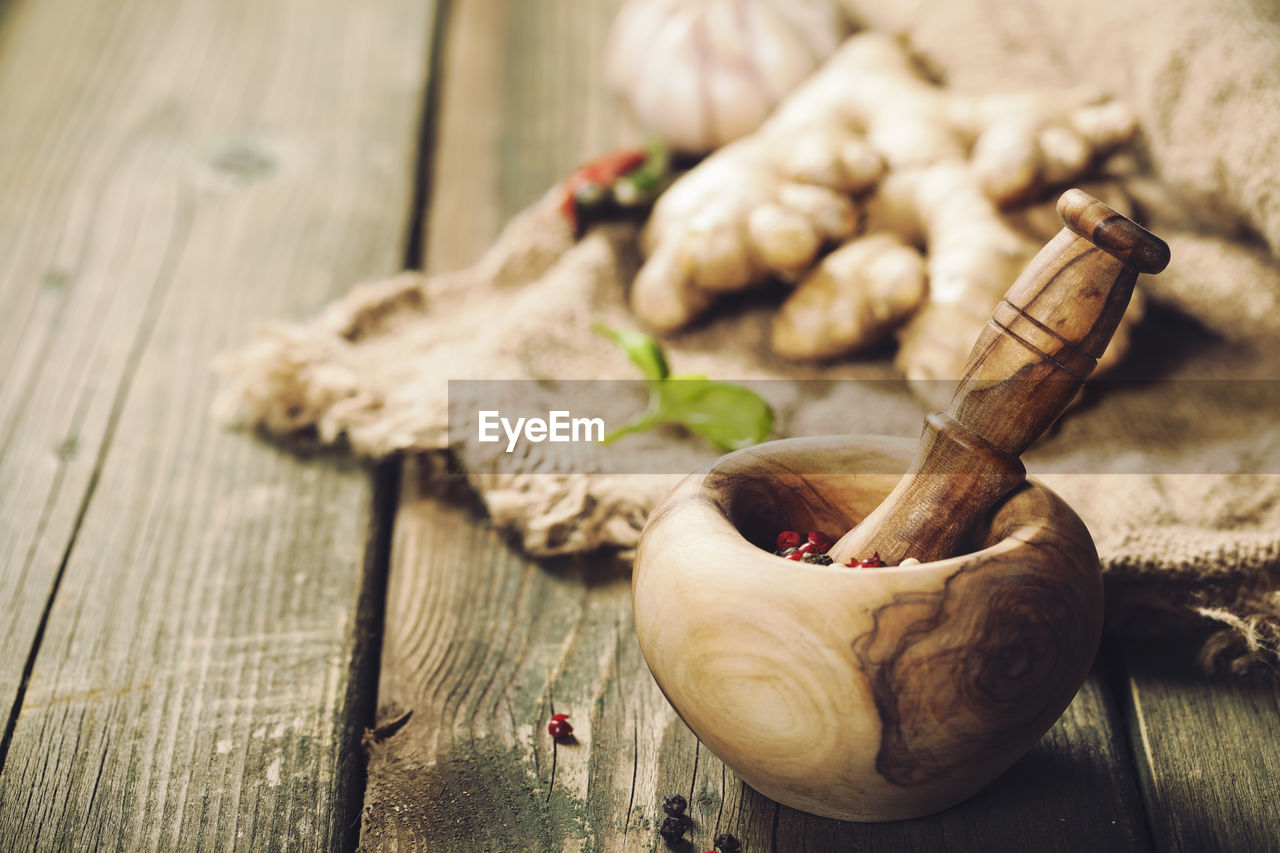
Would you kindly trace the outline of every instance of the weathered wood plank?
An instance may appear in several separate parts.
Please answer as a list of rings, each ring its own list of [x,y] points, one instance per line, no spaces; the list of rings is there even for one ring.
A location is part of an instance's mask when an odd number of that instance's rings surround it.
[[[394,752],[372,745],[362,844],[387,849],[442,842],[519,847],[525,831],[540,832],[538,844],[559,835],[549,822],[579,825],[585,820],[582,801],[568,799],[565,769],[556,788],[552,776],[555,754],[537,736],[533,722],[553,699],[542,691],[563,639],[540,639],[536,651],[522,635],[510,641],[499,624],[469,622],[472,596],[498,596],[522,615],[512,627],[554,621],[551,603],[571,606],[559,614],[567,619],[582,591],[562,574],[559,587],[548,587],[540,569],[508,553],[494,534],[463,511],[434,503],[411,465],[395,527],[398,560],[417,561],[424,550],[460,558],[455,538],[491,558],[482,574],[422,571],[412,561],[392,570],[379,690],[382,722],[397,719],[400,707],[418,708],[404,728],[414,745],[402,750],[406,735],[396,735]],[[428,271],[455,269],[474,262],[508,219],[583,160],[636,135],[628,135],[600,77],[604,34],[620,1],[558,0],[534,3],[476,0],[448,5],[429,171],[430,189],[421,237]],[[478,714],[469,705],[474,690],[496,690],[502,706]],[[520,731],[515,731],[511,692],[499,678],[524,680],[515,695],[540,707],[519,709]],[[522,776],[529,764],[546,778],[545,800],[529,797],[534,782]],[[472,792],[493,811],[478,815],[458,803]],[[483,757],[471,754],[476,725],[488,732]],[[490,642],[510,652],[509,660],[488,652]],[[522,600],[526,583],[536,592],[532,604]],[[496,636],[480,640],[470,632],[492,631]],[[696,741],[683,732],[691,755]],[[464,679],[454,695],[456,673]]]
[[[296,458],[210,422],[212,356],[247,340],[254,317],[303,316],[360,278],[387,274],[400,266],[413,186],[417,133],[434,13],[432,0],[387,0],[371,4],[301,2],[18,2],[7,7],[0,38],[0,483],[0,593],[8,617],[0,628],[0,712],[7,724],[0,754],[0,848],[334,849],[353,825],[350,784],[360,776],[352,747],[360,701],[352,675],[373,521],[370,476],[363,467],[322,458]]]
[[[568,849],[600,850],[633,849],[656,840],[654,791],[689,790],[698,745],[690,732],[674,717],[644,668],[632,634],[626,564],[566,560],[545,567],[521,559],[456,493],[442,501],[416,464],[408,464],[395,531],[383,651],[379,718],[385,723],[412,714],[387,740],[372,744],[363,843],[371,849],[539,850]],[[571,714],[575,740],[558,744],[547,736],[545,722],[557,710]]]
[[[1158,849],[1180,851],[1229,850],[1273,850],[1280,846],[1280,804],[1276,801],[1280,774],[1280,680],[1274,672],[1260,672],[1245,676],[1225,675],[1209,678],[1191,669],[1192,652],[1138,643],[1126,649],[1127,693],[1125,700],[1130,739],[1137,759],[1138,774]]]

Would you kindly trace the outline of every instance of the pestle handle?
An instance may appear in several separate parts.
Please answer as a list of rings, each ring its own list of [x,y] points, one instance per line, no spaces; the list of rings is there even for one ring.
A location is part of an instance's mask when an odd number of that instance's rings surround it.
[[[1168,264],[1169,250],[1163,241],[1081,190],[1071,189],[1060,198],[1057,209],[1066,227],[1038,253],[999,303],[974,346],[949,408],[956,420],[999,449],[1019,457],[1069,405],[1107,347],[1129,303],[1139,272],[1157,273]]]
[[[889,565],[911,556],[924,562],[954,556],[975,523],[1026,477],[1019,457],[1068,407],[1111,339],[1127,307],[1139,272],[1158,273],[1170,260],[1166,243],[1081,190],[1071,189],[1060,198],[1057,209],[1066,227],[1037,254],[996,308],[974,346],[948,411],[928,415],[917,456],[897,487],[876,510],[832,547],[831,555],[838,563],[878,554]]]

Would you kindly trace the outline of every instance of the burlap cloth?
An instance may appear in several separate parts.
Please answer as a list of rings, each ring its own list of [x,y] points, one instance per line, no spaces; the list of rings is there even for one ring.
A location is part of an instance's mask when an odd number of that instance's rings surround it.
[[[1201,663],[1239,668],[1280,659],[1280,440],[1276,427],[1280,270],[1270,253],[1280,251],[1280,8],[1243,2],[1203,4],[1189,0],[1070,4],[960,0],[945,6],[844,0],[865,23],[906,34],[927,65],[953,85],[972,88],[1099,82],[1137,107],[1144,130],[1146,176],[1129,181],[1147,224],[1170,243],[1174,260],[1166,272],[1140,284],[1155,309],[1140,328],[1135,353],[1119,372],[1134,381],[1096,387],[1025,458],[1029,472],[1057,491],[1079,512],[1094,536],[1107,576],[1110,625],[1124,630],[1205,631]],[[308,322],[271,325],[250,345],[221,359],[220,416],[282,436],[308,430],[373,458],[402,451],[440,453],[450,445],[448,379],[634,379],[638,374],[619,350],[589,329],[593,321],[633,328],[625,293],[638,262],[635,225],[601,226],[576,241],[549,195],[514,220],[486,256],[470,269],[428,278],[414,272],[358,287]],[[662,430],[628,437],[607,450],[652,462],[653,474],[619,473],[577,458],[569,474],[557,466],[550,445],[527,445],[515,464],[499,445],[454,446],[495,523],[512,530],[535,556],[634,545],[648,512],[681,476],[716,455],[695,440]],[[729,380],[789,380],[762,386],[778,414],[776,436],[865,432],[916,436],[925,407],[893,382],[833,382],[892,377],[887,354],[813,367],[785,363],[769,355],[766,325],[777,295],[764,294],[719,310],[713,320],[665,342],[674,370]]]

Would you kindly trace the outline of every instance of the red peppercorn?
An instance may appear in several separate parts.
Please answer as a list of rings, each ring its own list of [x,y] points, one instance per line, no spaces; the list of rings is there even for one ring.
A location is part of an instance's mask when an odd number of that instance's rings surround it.
[[[813,553],[816,551],[816,546],[811,542],[806,541],[798,547],[797,552],[802,555]]]
[[[568,715],[561,713],[552,715],[550,719],[553,721],[563,721],[568,719]]]
[[[802,561],[805,555],[798,550],[786,556],[786,559],[794,561]]]
[[[867,558],[860,560],[856,560],[856,566],[864,568],[874,568],[886,566],[880,558],[877,550],[871,558]],[[853,566],[855,562],[852,562],[848,565]]]
[[[564,719],[553,719],[548,724],[548,732],[550,736],[557,740],[565,738],[569,736],[573,733],[573,727]]]
[[[804,540],[798,532],[793,530],[785,530],[778,534],[776,542],[776,547],[780,550],[799,546]]]
[[[829,538],[822,533],[817,531],[809,531],[807,534],[807,541],[813,544],[820,552],[824,552],[830,548],[831,542]]]

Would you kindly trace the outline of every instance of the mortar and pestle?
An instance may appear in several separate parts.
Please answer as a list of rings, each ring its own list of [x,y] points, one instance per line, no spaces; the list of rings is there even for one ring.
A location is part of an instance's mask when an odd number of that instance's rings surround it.
[[[1088,530],[1064,500],[1026,476],[1019,457],[1071,403],[1116,329],[1140,272],[1158,273],[1170,260],[1165,243],[1081,190],[1067,190],[1057,205],[1066,227],[1041,250],[998,305],[973,350],[948,411],[928,415],[920,442],[881,436],[836,436],[779,440],[730,454],[685,480],[652,515],[640,539],[632,581],[636,632],[647,664],[668,700],[701,741],[754,789],[784,804],[823,816],[860,821],[899,820],[937,812],[974,794],[1022,756],[1054,723],[1082,685],[1101,639],[1103,594],[1099,560]],[[848,532],[831,548],[832,566],[792,561],[771,553],[782,530]],[[852,569],[842,563],[878,553],[888,566]]]

